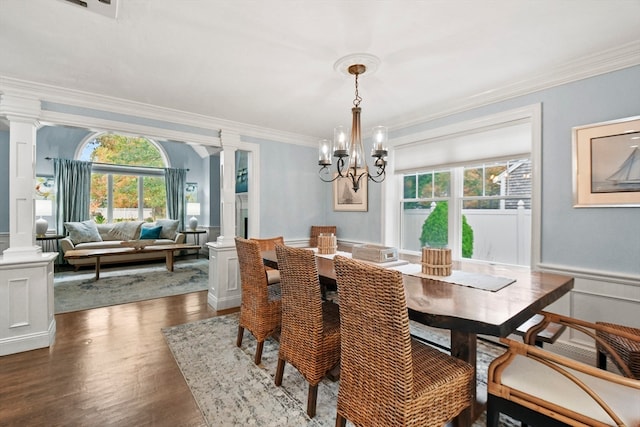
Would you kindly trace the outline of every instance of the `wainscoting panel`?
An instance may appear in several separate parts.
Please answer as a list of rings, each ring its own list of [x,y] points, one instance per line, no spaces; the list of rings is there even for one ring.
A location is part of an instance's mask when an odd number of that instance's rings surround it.
[[[7,280],[8,292],[8,305],[9,317],[8,328],[14,328],[28,326],[30,321],[29,318],[29,280],[26,276],[19,278],[15,278]]]

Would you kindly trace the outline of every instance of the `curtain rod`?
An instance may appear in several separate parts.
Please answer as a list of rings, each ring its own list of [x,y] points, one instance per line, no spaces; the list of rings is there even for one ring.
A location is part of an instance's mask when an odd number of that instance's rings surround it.
[[[93,164],[91,165],[110,166],[124,168],[145,168],[147,169],[162,170],[166,168],[156,167],[145,166],[131,165],[123,165],[106,163],[96,162],[89,162]],[[46,160],[53,160],[53,158],[49,157],[45,157]],[[191,170],[187,168],[184,170],[188,171]]]

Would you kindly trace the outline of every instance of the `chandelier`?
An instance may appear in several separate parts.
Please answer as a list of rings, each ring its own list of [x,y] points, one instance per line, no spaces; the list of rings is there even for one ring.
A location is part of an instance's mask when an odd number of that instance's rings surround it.
[[[373,144],[371,155],[375,160],[374,164],[375,172],[370,172],[364,157],[364,148],[362,142],[362,137],[360,115],[361,111],[360,104],[362,99],[359,95],[358,77],[367,71],[366,65],[359,63],[349,65],[346,70],[349,74],[355,76],[355,97],[353,101],[351,134],[349,140],[344,128],[340,125],[334,129],[334,141],[324,139],[319,142],[319,175],[321,180],[325,182],[332,182],[339,178],[350,178],[353,191],[357,192],[361,185],[361,179],[368,179],[376,183],[381,183],[385,178],[385,173],[387,150],[386,144],[387,140],[387,128],[383,126],[378,126],[373,129],[372,136]],[[332,179],[326,179],[322,176],[328,174],[332,163],[331,154],[337,158],[336,166],[338,171]]]

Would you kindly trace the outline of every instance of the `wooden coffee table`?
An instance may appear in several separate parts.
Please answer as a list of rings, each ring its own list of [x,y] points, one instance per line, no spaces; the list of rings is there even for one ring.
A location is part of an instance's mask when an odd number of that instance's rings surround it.
[[[168,271],[174,271],[174,251],[179,250],[187,250],[200,249],[200,245],[182,244],[173,244],[169,245],[161,245],[147,246],[143,249],[137,249],[129,247],[95,249],[82,249],[67,251],[65,254],[65,259],[95,258],[95,280],[99,280],[101,258],[110,256],[131,254],[157,252],[165,252],[166,267]]]

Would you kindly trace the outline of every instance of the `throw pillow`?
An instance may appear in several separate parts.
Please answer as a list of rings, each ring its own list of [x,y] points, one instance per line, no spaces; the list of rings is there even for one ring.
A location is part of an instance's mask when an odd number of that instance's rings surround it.
[[[156,239],[160,238],[160,234],[162,229],[162,226],[157,226],[155,227],[145,227],[141,228],[140,237],[141,241],[143,239]]]
[[[156,220],[157,225],[162,225],[162,230],[160,234],[160,238],[174,240],[176,236],[179,223],[179,220],[163,219]]]
[[[92,219],[84,222],[65,222],[64,226],[69,233],[69,237],[74,244],[90,242],[101,242],[102,240],[95,223]]]
[[[136,239],[143,221],[122,221],[114,224],[109,233],[109,237],[114,240],[132,240]]]

